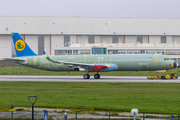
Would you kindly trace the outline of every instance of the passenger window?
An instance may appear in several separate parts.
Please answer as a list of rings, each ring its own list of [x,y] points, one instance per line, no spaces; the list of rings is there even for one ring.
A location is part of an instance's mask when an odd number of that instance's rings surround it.
[[[169,60],[169,58],[166,59]]]
[[[166,58],[163,59],[166,60]]]

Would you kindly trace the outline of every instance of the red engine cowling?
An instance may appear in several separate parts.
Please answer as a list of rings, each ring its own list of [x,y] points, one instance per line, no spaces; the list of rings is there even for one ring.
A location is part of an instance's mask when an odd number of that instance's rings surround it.
[[[93,67],[93,72],[100,71],[103,69],[101,68],[107,68],[107,66],[103,65],[95,65],[94,69]]]

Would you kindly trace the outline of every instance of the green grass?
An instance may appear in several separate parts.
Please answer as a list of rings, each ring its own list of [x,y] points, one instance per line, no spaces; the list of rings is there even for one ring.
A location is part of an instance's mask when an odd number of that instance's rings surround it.
[[[153,113],[172,114],[176,114],[180,113],[180,84],[176,83],[103,83],[69,82],[0,82],[0,110],[8,110],[11,106],[18,107],[32,107],[28,100],[28,95],[37,95],[38,99],[34,107],[62,108],[87,110],[94,110],[101,111],[99,110],[108,111],[129,112],[133,108],[137,108],[142,113]]]
[[[18,67],[6,68],[1,68],[0,66],[0,75],[81,75],[81,76],[85,74],[85,72],[73,71],[67,72],[69,71],[48,71],[37,69],[30,68],[26,67],[22,67],[16,68]],[[98,73],[102,76],[143,76],[156,75],[156,72],[154,71],[137,71],[139,72],[133,71],[114,71],[112,72],[100,72]],[[171,69],[173,70],[169,70],[166,72],[160,73],[160,75],[166,75],[170,73],[171,72],[175,72],[179,73],[178,75],[180,75],[180,71],[180,69]],[[92,75],[96,74],[96,72],[91,72],[88,74]]]
[[[0,118],[0,120],[33,120],[30,118]],[[109,118],[100,118],[96,119],[92,118],[79,118],[77,119],[80,120],[109,120]],[[119,119],[122,120],[135,120],[133,118],[129,119]],[[73,118],[68,118],[68,120],[78,120],[74,118]],[[48,120],[54,120],[52,118],[48,118]],[[45,120],[43,119],[33,119],[36,120]],[[116,118],[112,118],[110,119],[117,120]],[[60,120],[65,120],[63,119],[57,119]],[[136,120],[141,120],[139,119],[135,118],[137,119]]]

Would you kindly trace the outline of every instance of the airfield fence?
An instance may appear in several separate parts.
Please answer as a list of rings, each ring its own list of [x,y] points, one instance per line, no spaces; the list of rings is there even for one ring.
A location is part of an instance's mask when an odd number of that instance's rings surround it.
[[[76,113],[78,112],[72,113],[68,113],[67,115],[67,119],[65,118],[64,113],[65,112],[57,113],[57,112],[53,114],[54,113],[50,112],[49,111],[48,120],[60,119],[61,120],[69,119],[67,120],[103,120],[113,119],[120,120],[133,120],[133,116],[131,115],[126,115],[128,116],[123,115],[120,113],[107,113],[103,114],[95,113]],[[2,120],[4,118],[10,118],[7,120],[14,119],[23,120],[31,118],[31,111],[27,112],[19,111],[9,111],[11,112],[6,112],[6,113],[5,117],[1,116],[1,111],[0,114],[0,120]],[[167,115],[151,114],[153,115],[147,114],[138,114],[136,120],[146,120],[146,118],[149,119],[157,120],[160,119],[172,120],[171,116],[172,115]],[[42,120],[44,117],[43,113],[41,112],[36,112],[35,117],[36,120]],[[174,115],[174,119],[173,120],[180,120],[180,115],[178,114],[179,115]]]

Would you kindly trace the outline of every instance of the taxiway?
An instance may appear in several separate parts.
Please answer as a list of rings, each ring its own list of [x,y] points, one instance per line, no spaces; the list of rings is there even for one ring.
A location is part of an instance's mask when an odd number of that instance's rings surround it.
[[[81,76],[52,76],[32,75],[0,75],[0,81],[35,81],[52,82],[148,82],[165,83],[180,83],[180,79],[170,79],[166,80],[156,79],[150,80],[145,76],[101,76],[101,78],[99,79],[94,79],[94,78],[92,75],[90,79],[83,79],[83,77]]]

